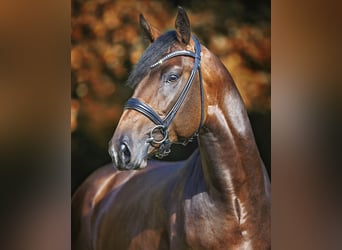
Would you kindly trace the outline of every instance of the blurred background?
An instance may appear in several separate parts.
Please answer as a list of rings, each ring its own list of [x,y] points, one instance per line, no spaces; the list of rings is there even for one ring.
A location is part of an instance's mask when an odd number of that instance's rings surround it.
[[[124,104],[132,93],[132,89],[124,85],[129,73],[148,45],[141,33],[139,23],[139,14],[143,13],[148,22],[163,32],[174,28],[175,17],[178,5],[184,7],[190,19],[192,30],[206,47],[219,57],[231,73],[246,105],[261,155],[270,174],[271,112],[271,73],[270,18],[270,0],[254,1],[250,0],[210,1],[180,1],[164,0],[160,1],[104,0],[83,1],[79,0],[72,0],[71,13],[71,135],[71,161],[72,165],[71,188],[73,192],[87,176],[97,168],[111,161],[107,151],[107,145],[114,131],[122,112]],[[172,154],[164,160],[179,160],[187,158],[196,146],[196,141],[186,147],[180,146],[173,146]]]

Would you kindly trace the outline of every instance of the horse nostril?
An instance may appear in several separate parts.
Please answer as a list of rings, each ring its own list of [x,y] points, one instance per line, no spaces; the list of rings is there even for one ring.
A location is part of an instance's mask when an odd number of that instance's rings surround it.
[[[125,143],[121,143],[119,147],[119,151],[122,161],[124,164],[128,164],[130,161],[131,155],[130,151],[128,147]]]

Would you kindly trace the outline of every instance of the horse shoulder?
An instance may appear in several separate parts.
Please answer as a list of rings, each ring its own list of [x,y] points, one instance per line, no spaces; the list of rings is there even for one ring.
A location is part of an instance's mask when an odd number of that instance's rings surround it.
[[[94,220],[92,223],[92,238],[96,249],[137,249],[139,245],[143,245],[147,249],[154,249],[165,248],[168,244],[168,226],[166,204],[170,202],[173,203],[170,199],[172,199],[173,187],[178,179],[177,172],[181,167],[181,163],[170,163],[166,162],[150,161],[145,169],[132,171],[122,171],[113,178],[116,180],[120,179],[120,181],[110,187],[110,191],[98,202],[92,216]]]
[[[119,172],[115,171],[111,165],[107,165],[98,169],[89,176],[75,192],[72,197],[71,209],[72,215],[72,243],[73,249],[91,249],[91,242],[87,239],[91,239],[90,235],[92,231],[91,224],[91,219],[94,213],[94,209],[98,203],[102,200],[115,185],[116,177]]]

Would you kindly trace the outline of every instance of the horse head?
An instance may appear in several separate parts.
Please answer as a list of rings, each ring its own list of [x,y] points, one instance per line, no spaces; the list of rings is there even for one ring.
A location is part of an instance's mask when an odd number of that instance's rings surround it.
[[[146,167],[148,156],[155,155],[160,158],[168,154],[172,143],[183,143],[197,134],[205,118],[205,113],[203,87],[200,64],[201,54],[201,46],[196,37],[191,35],[189,19],[185,11],[179,7],[175,23],[175,29],[162,34],[147,22],[143,15],[140,15],[140,26],[150,44],[143,54],[128,78],[128,85],[134,88],[133,96],[128,100],[115,132],[109,143],[109,151],[115,167],[121,170],[137,169]]]

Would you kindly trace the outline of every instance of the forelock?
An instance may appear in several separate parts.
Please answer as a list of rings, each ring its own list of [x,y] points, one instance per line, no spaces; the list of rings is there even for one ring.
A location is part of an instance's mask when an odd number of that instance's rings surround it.
[[[170,47],[177,39],[176,31],[172,30],[165,33],[159,37],[154,42],[149,45],[141,57],[138,62],[134,67],[128,78],[127,83],[128,86],[135,88],[138,83],[144,78],[150,69],[150,66],[156,62],[163,57]]]

